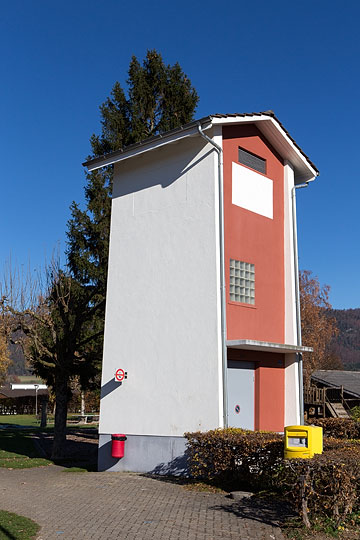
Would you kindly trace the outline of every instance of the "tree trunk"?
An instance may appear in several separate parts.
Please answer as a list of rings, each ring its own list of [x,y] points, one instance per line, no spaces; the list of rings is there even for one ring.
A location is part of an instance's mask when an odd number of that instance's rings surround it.
[[[301,507],[301,512],[303,523],[307,529],[311,529],[311,524],[308,515],[309,514],[307,500],[306,487],[309,480],[309,472],[308,470],[306,476],[301,474],[300,479],[300,485]]]
[[[66,433],[67,412],[68,398],[68,378],[66,374],[62,373],[57,373],[55,377],[55,395],[56,405],[55,414],[54,437],[53,447],[51,459],[56,460],[63,458],[65,453]]]

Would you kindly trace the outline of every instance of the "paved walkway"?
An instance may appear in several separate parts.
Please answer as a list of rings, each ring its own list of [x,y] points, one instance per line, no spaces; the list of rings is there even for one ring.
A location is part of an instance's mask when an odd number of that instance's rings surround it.
[[[148,540],[216,540],[220,539],[245,540],[283,540],[283,536],[276,524],[276,512],[262,503],[260,507],[248,499],[237,502],[221,494],[191,492],[178,485],[129,473],[72,473],[53,465],[48,467],[20,470],[0,469],[0,508],[30,517],[42,526],[38,539],[45,540],[60,539],[104,539]]]

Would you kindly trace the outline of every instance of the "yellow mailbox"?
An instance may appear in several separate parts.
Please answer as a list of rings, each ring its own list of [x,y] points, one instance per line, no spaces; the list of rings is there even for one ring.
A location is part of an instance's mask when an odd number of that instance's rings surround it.
[[[321,427],[315,426],[303,426],[300,425],[296,426],[287,426],[284,430],[284,457],[288,459],[291,458],[312,458],[316,454],[321,454],[323,450],[323,431]]]

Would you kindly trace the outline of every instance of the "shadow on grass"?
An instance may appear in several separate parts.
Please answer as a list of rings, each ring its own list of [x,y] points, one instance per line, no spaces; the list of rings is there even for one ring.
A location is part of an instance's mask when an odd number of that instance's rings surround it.
[[[211,483],[204,482],[199,480],[187,477],[181,476],[161,476],[151,473],[142,473],[141,476],[162,482],[166,483],[175,484],[184,487],[187,491],[226,494],[226,492],[222,488]]]
[[[33,442],[33,433],[28,429],[21,430],[16,428],[8,428],[0,430],[0,457],[6,458],[7,457],[28,457],[30,458],[43,457],[37,450]]]
[[[151,478],[161,482],[179,484],[177,485],[189,486],[193,485],[198,486],[203,486],[205,491],[206,486],[210,492],[214,492],[231,493],[229,492],[238,490],[247,491],[251,491],[252,487],[247,484],[241,483],[237,480],[231,478],[228,480],[221,479],[221,480],[214,479],[212,480],[201,478],[198,479],[193,477],[187,472],[184,469],[184,474],[179,475],[170,473],[166,474],[158,472],[158,468],[141,475],[143,476]]]
[[[53,463],[68,468],[82,468],[92,472],[97,471],[98,437],[98,433],[96,429],[88,429],[71,428],[67,430],[67,438],[62,459],[53,460]],[[49,460],[51,457],[53,442],[53,432],[42,432],[38,439],[38,444]]]
[[[40,527],[39,525],[30,519],[20,515],[6,511],[0,510],[0,538],[10,540],[27,540],[34,539],[37,532],[39,531]]]
[[[65,445],[63,458],[55,461],[51,460],[51,456],[53,443],[53,430],[7,428],[0,430],[0,466],[8,468],[24,468],[36,466],[47,465],[53,463],[67,468],[78,467],[84,468],[88,471],[97,471],[97,443],[98,439],[97,430],[93,430],[69,429],[67,436],[67,440]]]
[[[2,538],[10,540],[17,540],[17,538],[10,532],[2,526],[0,524],[0,531],[1,535],[0,538]]]
[[[63,467],[71,472],[97,472],[97,463],[90,463],[81,459],[71,459],[64,458],[62,459],[53,460],[53,464]]]

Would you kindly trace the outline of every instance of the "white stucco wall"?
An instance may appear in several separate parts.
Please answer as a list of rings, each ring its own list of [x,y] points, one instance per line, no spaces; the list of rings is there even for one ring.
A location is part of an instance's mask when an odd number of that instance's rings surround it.
[[[294,186],[294,172],[293,168],[289,162],[285,162],[284,169],[284,260],[285,266],[284,270],[285,278],[285,343],[291,345],[297,345],[296,311],[295,276],[294,253],[293,223],[291,194]],[[298,363],[296,354],[287,354],[285,357],[285,426],[290,425],[299,424],[300,420],[299,393]]]
[[[120,433],[144,435],[182,436],[185,431],[210,429],[220,426],[221,401],[219,375],[220,349],[219,317],[218,232],[216,216],[218,211],[217,188],[216,155],[211,146],[197,136],[115,164],[107,298],[100,424],[99,433]],[[127,379],[120,385],[113,382],[115,370],[122,367],[127,373]]]
[[[298,363],[296,358],[296,354],[285,354],[285,422],[285,426],[294,425],[298,425],[300,422],[300,410],[299,395],[298,372]]]
[[[290,163],[285,162],[284,171],[284,239],[285,283],[285,344],[297,345],[296,318],[295,274],[294,261],[293,223],[291,193],[294,186],[294,171]]]

